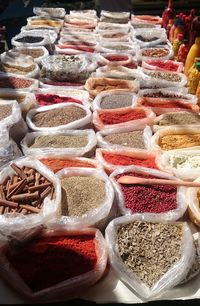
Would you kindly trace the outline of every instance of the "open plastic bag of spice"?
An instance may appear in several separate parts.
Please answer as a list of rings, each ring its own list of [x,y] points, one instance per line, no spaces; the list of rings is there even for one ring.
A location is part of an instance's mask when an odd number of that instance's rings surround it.
[[[11,51],[13,50],[14,52],[16,51],[20,53],[21,54],[27,55],[31,56],[34,60],[34,62],[40,65],[41,61],[47,56],[49,55],[49,53],[47,49],[43,46],[40,46],[36,47],[32,46],[30,47],[17,47],[13,49],[10,50]]]
[[[130,42],[130,34],[125,32],[122,30],[117,30],[119,31],[113,30],[115,31],[101,31],[99,34],[99,43],[104,42],[102,43],[111,42],[126,42],[126,43]]]
[[[88,46],[95,46],[97,38],[97,34],[93,33],[80,33],[72,32],[69,34],[63,34],[58,41],[59,46],[60,45],[64,44],[65,45],[69,44],[73,45],[77,45],[82,44]]]
[[[57,131],[65,129],[73,129],[86,128],[90,126],[92,115],[89,109],[79,104],[75,103],[69,103],[61,103],[53,105],[47,106],[43,106],[33,109],[29,111],[26,117],[26,121],[29,128],[34,131]]]
[[[128,149],[130,148],[124,149],[119,149],[109,148],[105,149],[99,148],[96,151],[96,158],[103,167],[108,174],[109,174],[120,167],[124,167],[133,165],[138,166],[150,168],[159,170],[159,166],[157,164],[157,160],[159,153],[157,152],[143,151],[136,149]]]
[[[99,77],[114,78],[119,79],[136,80],[139,76],[137,69],[131,69],[126,67],[120,66],[115,66],[108,65],[101,67],[97,68],[95,73],[92,74],[92,76],[97,77]]]
[[[80,16],[86,16],[91,17],[96,19],[97,18],[97,14],[96,10],[92,9],[84,9],[82,10],[70,10],[69,12],[71,16],[80,17],[78,16],[82,17]]]
[[[44,229],[39,233],[33,235],[26,240],[12,241],[12,236],[9,242],[2,244],[0,252],[0,261],[1,263],[0,274],[4,281],[17,292],[31,301],[48,302],[65,300],[78,296],[78,294],[94,284],[104,276],[107,263],[107,252],[104,238],[100,231],[94,228],[88,229],[71,230],[62,225],[54,224],[52,228]],[[46,260],[44,262],[44,255]]]
[[[36,30],[34,31],[24,31],[18,34],[11,39],[11,44],[16,47],[23,47],[42,46],[49,45],[54,44],[57,38],[57,33],[54,32],[56,31],[42,30]]]
[[[97,44],[96,48],[97,52],[104,53],[108,53],[119,52],[130,54],[133,56],[135,56],[138,52],[138,47],[136,44],[132,43],[128,43],[121,41],[123,42],[102,42],[98,44]]]
[[[122,167],[115,170],[110,176],[110,178],[116,191],[118,207],[119,210],[122,215],[131,215],[137,213],[151,213],[153,217],[159,221],[174,221],[178,220],[182,218],[187,209],[187,204],[186,195],[187,187],[178,187],[171,185],[145,185],[145,182],[143,185],[135,184],[124,184],[118,183],[117,179],[126,175],[131,176],[149,179],[150,180],[154,178],[161,178],[165,179],[178,180],[176,177],[164,172],[158,170],[147,168],[140,166],[129,166],[127,167]]]
[[[155,25],[160,25],[161,27],[162,23],[162,17],[158,16],[146,15],[139,15],[131,14],[131,22],[138,23],[147,23]]]
[[[3,89],[9,90],[12,89],[16,91],[32,91],[37,89],[39,85],[39,84],[38,80],[31,78],[21,76],[11,73],[0,73],[0,91]]]
[[[173,59],[174,55],[173,53],[173,49],[169,46],[168,45],[164,45],[162,46],[158,45],[154,47],[145,47],[138,50],[137,54],[138,60],[143,61],[151,60],[153,59],[157,59],[168,60]]]
[[[151,150],[151,145],[150,147],[151,142],[152,132],[151,127],[147,126],[143,129],[134,128],[129,126],[130,125],[125,125],[122,127],[120,127],[108,130],[101,131],[96,133],[97,142],[99,147],[107,149],[111,148],[116,149],[127,149],[125,148],[144,150]]]
[[[190,219],[196,226],[200,227],[200,188],[190,187],[192,188],[188,188],[187,196],[188,210],[189,215]],[[195,179],[194,182],[200,182],[200,177],[199,177]]]
[[[117,24],[105,22],[98,22],[98,23],[95,29],[98,33],[102,31],[116,31],[121,30],[127,33],[129,33],[130,32],[132,28],[130,23],[124,24]]]
[[[182,62],[178,62],[171,60],[166,60],[154,59],[152,60],[142,61],[142,67],[146,69],[152,70],[171,71],[181,73],[183,70],[183,64]]]
[[[116,52],[117,53],[107,53],[97,54],[98,64],[98,65],[102,66],[109,65],[117,66],[116,65],[122,66],[127,65],[131,63],[132,59],[133,58],[131,54],[121,53],[120,54]]]
[[[116,212],[116,208],[114,205],[114,191],[111,183],[103,170],[84,168],[65,168],[55,174],[60,178],[62,190],[62,197],[59,223],[67,225],[68,228],[82,228],[90,226],[103,229]]]
[[[3,126],[10,127],[20,121],[21,117],[21,111],[19,106],[16,100],[0,100],[0,124],[1,128]]]
[[[96,142],[97,144],[96,136],[94,131],[90,129],[84,130],[70,130],[55,132],[57,131],[52,131],[27,133],[23,140],[22,139],[21,145],[24,155],[33,156],[43,155],[46,156],[50,154],[64,156],[69,156],[73,157],[80,156],[90,157],[93,156],[96,148]]]
[[[147,32],[147,29],[134,29],[132,32],[132,38],[133,42],[136,42],[141,48],[145,48],[152,47],[157,45],[166,44],[167,42],[167,36],[165,30],[162,28],[159,28],[155,29],[149,29]]]
[[[91,57],[91,53],[94,53],[96,49],[96,45],[89,45],[81,43],[77,44],[76,43],[74,44],[70,43],[66,43],[64,44],[56,44],[55,47],[55,53],[62,55],[75,55],[86,54],[90,55],[90,58],[93,59],[95,58],[93,57]]]
[[[95,128],[97,131],[102,130],[107,130],[109,131],[119,127],[123,127],[129,125],[129,127],[131,127],[135,129],[141,129],[145,127],[146,125],[150,125],[152,124],[154,119],[155,119],[155,113],[148,108],[142,107],[123,107],[125,108],[113,109],[103,109],[95,110],[93,114],[93,124]]]
[[[196,179],[200,176],[200,151],[198,150],[189,150],[185,149],[183,150],[176,150],[164,152],[163,153],[158,155],[157,158],[157,162],[159,166],[162,171],[170,170],[175,176],[183,180],[190,180],[192,181]]]
[[[120,108],[129,107],[135,104],[135,101],[137,97],[136,94],[129,92],[118,92],[113,90],[113,92],[111,93],[103,92],[97,95],[93,101],[92,104],[92,110],[94,111],[98,109],[115,109]]]
[[[48,17],[42,16],[32,16],[27,18],[27,25],[38,27],[40,28],[40,27],[44,26],[48,28],[49,27],[61,28],[63,24],[63,20],[61,19]]]
[[[64,27],[78,27],[83,28],[94,29],[97,25],[97,18],[96,18],[89,16],[75,16],[68,14],[66,14],[64,20]]]
[[[152,150],[168,151],[175,150],[180,150],[187,149],[192,150],[196,149],[199,150],[200,148],[200,137],[199,128],[194,127],[190,127],[184,126],[186,127],[166,127],[157,131],[152,137],[151,140],[151,146]]]
[[[85,81],[77,82],[70,82],[66,81],[62,82],[60,81],[56,81],[46,78],[40,78],[39,82],[40,84],[40,88],[44,88],[57,89],[59,88],[63,90],[63,88],[67,90],[67,89],[84,90],[84,85]]]
[[[179,284],[187,275],[194,261],[195,253],[193,238],[190,228],[186,222],[167,222],[161,223],[151,214],[136,214],[133,216],[125,216],[117,218],[110,222],[106,229],[106,239],[108,247],[109,258],[111,265],[117,273],[122,281],[126,284],[141,298],[145,301],[153,298],[162,296],[167,290],[172,288]]]
[[[21,230],[31,228],[38,225],[44,224],[50,219],[55,219],[60,209],[61,197],[61,189],[60,182],[53,172],[37,160],[32,157],[31,158],[25,157],[13,160],[8,166],[4,167],[0,173],[0,185],[1,193],[0,208],[1,212],[0,217],[0,230],[7,236],[16,231],[16,230]],[[27,191],[28,188],[29,194]]]
[[[53,8],[47,7],[33,7],[33,13],[38,16],[50,17],[57,18],[64,18],[65,14],[66,13],[64,8],[54,7]]]

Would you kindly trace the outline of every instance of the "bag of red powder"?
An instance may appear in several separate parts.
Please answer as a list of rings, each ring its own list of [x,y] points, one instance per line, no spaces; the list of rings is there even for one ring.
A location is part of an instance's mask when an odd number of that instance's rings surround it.
[[[167,222],[161,223],[153,214],[144,214],[138,213],[131,216],[122,216],[111,221],[107,227],[105,234],[108,247],[108,252],[111,265],[121,280],[126,284],[143,299],[150,301],[156,297],[160,297],[168,290],[180,284],[187,276],[194,262],[195,254],[194,239],[192,235],[191,230],[187,222]],[[167,257],[174,253],[174,249],[181,254],[176,257],[174,261],[169,263],[164,270],[166,264],[161,260],[167,261]],[[177,229],[180,234],[175,238],[173,233]],[[148,244],[150,250],[155,252],[148,256]]]
[[[34,235],[26,241],[22,241],[11,238],[9,242],[2,244],[0,252],[0,261],[1,265],[0,274],[4,281],[9,285],[17,292],[27,299],[37,302],[48,302],[65,300],[76,296],[79,297],[80,293],[87,289],[101,279],[105,273],[107,262],[107,251],[104,238],[100,231],[94,228],[88,229],[76,229],[70,230],[64,225],[54,224],[54,226]]]
[[[183,217],[184,213],[186,212],[187,206],[186,196],[187,188],[185,187],[179,187],[168,185],[151,185],[127,184],[127,185],[118,183],[117,179],[122,176],[127,175],[144,178],[151,180],[151,178],[162,178],[167,179],[178,180],[177,178],[167,173],[158,170],[135,166],[130,166],[128,167],[122,167],[115,170],[110,176],[112,182],[117,196],[118,209],[122,215],[129,215],[137,213],[151,213],[153,217],[159,221],[174,221],[178,220]]]
[[[142,107],[127,107],[123,108],[117,109],[98,110],[94,111],[93,116],[93,124],[96,130],[99,131],[108,131],[113,130],[116,128],[123,127],[128,125],[130,127],[134,129],[141,129],[145,127],[147,125],[152,125],[153,121],[155,118],[155,113],[148,108]]]

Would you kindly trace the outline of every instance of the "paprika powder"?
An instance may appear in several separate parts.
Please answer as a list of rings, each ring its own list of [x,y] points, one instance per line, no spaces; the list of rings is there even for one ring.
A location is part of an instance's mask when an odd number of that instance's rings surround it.
[[[82,104],[82,101],[79,100],[68,96],[64,97],[54,94],[35,94],[36,99],[38,103],[40,106],[49,105],[60,103],[64,103],[71,102],[75,103]]]
[[[146,118],[146,114],[144,110],[140,109],[141,110],[131,109],[133,110],[128,110],[117,112],[103,111],[99,111],[99,117],[103,124],[107,125],[112,124],[116,124],[126,122],[133,120],[136,120]]]

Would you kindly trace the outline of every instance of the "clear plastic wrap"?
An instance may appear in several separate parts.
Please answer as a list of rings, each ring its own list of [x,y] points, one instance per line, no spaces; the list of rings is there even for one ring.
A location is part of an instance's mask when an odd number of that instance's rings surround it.
[[[39,156],[37,155],[45,156],[57,154],[61,156],[68,156],[75,157],[82,156],[89,157],[93,156],[94,152],[95,151],[97,142],[95,133],[92,129],[88,129],[86,130],[70,130],[63,132],[39,132],[27,133],[21,143],[22,150],[24,154],[24,155],[31,156]],[[64,135],[71,136],[86,136],[88,140],[88,141],[87,145],[83,147],[62,148],[46,147],[36,148],[32,148],[30,147],[33,143],[36,137],[41,136],[47,136],[50,135],[61,135],[66,136]]]
[[[117,12],[113,11],[113,12],[105,10],[101,10],[101,16],[104,16],[108,18],[119,19],[129,19],[130,15],[130,12]]]
[[[135,42],[140,45],[141,48],[150,47],[151,47],[165,43],[167,43],[167,36],[165,30],[162,28],[154,28],[147,31],[147,29],[137,29],[133,30],[132,35],[133,42]]]
[[[33,13],[38,16],[50,17],[57,18],[64,18],[65,14],[66,13],[64,8],[55,7],[49,8],[51,7],[33,7]]]
[[[136,23],[149,23],[155,25],[162,25],[162,17],[158,16],[146,15],[136,15],[132,14],[131,17],[131,22]]]
[[[95,169],[90,169],[82,168],[76,169],[72,168],[68,169],[64,169],[58,172],[57,171],[57,175],[60,179],[68,177],[78,176],[95,177],[101,180],[105,183],[105,197],[102,203],[97,207],[90,210],[86,213],[80,216],[66,216],[62,215],[59,220],[59,223],[64,224],[69,228],[75,228],[94,227],[102,229],[106,226],[109,220],[112,209],[114,198],[114,191],[111,183],[108,177],[103,170]]]
[[[82,42],[79,44],[73,44],[69,43],[63,44],[56,44],[55,46],[55,50],[56,54],[71,55],[77,55],[86,54],[90,55],[90,57],[92,60],[91,53],[94,53],[96,49],[96,45],[88,45],[82,43]]]
[[[125,207],[125,202],[123,193],[119,183],[115,179],[116,176],[120,174],[124,174],[132,172],[145,175],[151,175],[160,178],[175,180],[180,180],[174,176],[162,171],[138,166],[128,166],[126,167],[120,167],[113,172],[110,176],[111,181],[115,189],[116,194],[117,198],[118,208],[122,215],[133,215],[140,212],[140,211],[132,213],[131,209]],[[152,212],[151,214],[155,220],[160,221],[158,222],[174,221],[178,220],[182,218],[187,209],[187,201],[186,199],[187,187],[181,187],[177,187],[176,200],[176,208],[164,212],[154,213]],[[164,201],[168,201],[168,199],[162,199],[162,204]],[[147,212],[143,212],[144,215]]]
[[[106,242],[107,240],[109,258],[112,266],[119,276],[122,281],[129,286],[144,300],[152,300],[152,298],[160,296],[169,289],[174,287],[180,283],[187,274],[191,267],[191,262],[194,262],[195,252],[193,240],[193,237],[190,229],[186,222],[180,223],[171,222],[167,222],[167,224],[182,224],[183,231],[181,251],[182,251],[180,260],[177,260],[159,280],[155,285],[150,288],[141,281],[138,276],[126,268],[120,257],[118,249],[117,236],[117,231],[119,226],[125,224],[131,223],[135,221],[160,223],[159,221],[150,214],[136,214],[133,216],[125,216],[117,218],[110,222],[106,229]]]
[[[1,269],[0,270],[1,275],[4,280],[13,287],[13,289],[22,295],[30,300],[37,302],[44,302],[57,301],[61,298],[67,299],[71,296],[76,295],[78,291],[85,290],[91,286],[99,280],[104,274],[106,269],[107,261],[107,253],[105,241],[101,232],[97,229],[92,228],[90,229],[67,229],[66,226],[55,223],[50,227],[42,231],[36,235],[33,236],[39,237],[39,235],[44,237],[61,236],[78,236],[82,237],[86,235],[94,236],[95,249],[97,258],[97,260],[94,268],[88,272],[78,275],[72,278],[67,279],[59,283],[52,286],[36,292],[32,291],[25,282],[19,274],[9,262],[4,252],[8,244],[3,244],[0,254]],[[19,246],[21,241],[19,240]],[[22,243],[26,243],[23,240]]]
[[[92,119],[92,115],[89,109],[83,106],[76,103],[72,103],[68,102],[70,103],[62,103],[56,104],[49,106],[44,106],[33,109],[29,111],[26,117],[26,121],[29,128],[34,131],[55,131],[59,132],[60,130],[67,129],[77,129],[86,127],[90,124]],[[67,108],[68,107],[76,107],[81,109],[85,111],[85,116],[82,118],[65,124],[52,127],[47,127],[43,126],[43,127],[36,126],[32,120],[32,119],[36,113],[41,112],[45,112],[49,110],[58,109],[63,108],[63,107]]]
[[[64,20],[64,27],[71,27],[69,26],[75,27],[86,28],[90,29],[94,29],[96,27],[97,23],[97,19],[89,16],[74,16],[67,14],[66,13]]]

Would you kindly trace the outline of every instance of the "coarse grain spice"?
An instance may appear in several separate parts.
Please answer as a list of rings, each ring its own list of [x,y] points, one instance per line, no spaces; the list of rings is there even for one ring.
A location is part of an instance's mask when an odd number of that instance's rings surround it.
[[[128,270],[132,272],[143,282],[149,287],[153,287],[169,269],[180,260],[181,254],[183,231],[183,224],[181,223],[174,224],[154,223],[138,221],[134,221],[130,223],[119,225],[117,231],[117,245],[120,258]]]
[[[25,282],[30,289],[35,292],[46,289],[59,283],[88,272],[94,269],[97,262],[97,258],[95,242],[95,236],[91,234],[80,234],[78,235],[40,236],[33,239],[25,243],[18,248],[14,249],[10,247],[5,252],[6,257]]]
[[[198,133],[194,133],[196,134],[171,134],[160,137],[159,142],[159,146],[164,150],[168,150],[179,149],[183,148],[199,146],[200,144],[200,134]]]
[[[33,143],[30,147],[31,148],[43,148],[47,147],[54,148],[76,148],[85,147],[88,143],[88,137],[84,135],[61,135],[57,134],[59,135],[48,135],[36,136]]]
[[[29,48],[25,48],[23,49],[17,49],[19,52],[25,55],[28,55],[34,57],[32,58],[37,58],[42,56],[44,55],[44,51],[42,49],[38,48],[39,49],[34,48],[34,49]]]
[[[178,93],[172,91],[171,93],[164,93],[161,91],[157,91],[152,93],[153,92],[143,94],[143,97],[147,97],[162,98],[177,98],[181,99],[190,100],[190,99],[191,98],[186,95]]]
[[[74,167],[95,168],[95,165],[91,163],[90,163],[89,159],[88,161],[81,161],[75,158],[74,159],[70,159],[52,158],[41,158],[40,161],[53,171],[55,173],[63,169],[63,168]]]
[[[147,37],[140,35],[136,35],[136,39],[137,39],[143,42],[152,42],[158,39],[158,37]]]
[[[150,49],[146,49],[142,51],[142,56],[150,57],[154,57],[154,58],[167,56],[169,53],[169,49],[165,48],[148,48]]]
[[[106,195],[105,190],[105,182],[98,178],[91,176],[75,176],[73,177],[69,177],[61,179],[62,193],[61,211],[62,215],[69,216],[75,216],[79,217],[85,214],[101,205],[105,199]]]
[[[177,202],[176,198],[177,194],[177,187],[170,185],[145,185],[129,184],[131,185],[120,184],[121,189],[124,199],[124,207],[128,209],[133,213],[144,213],[142,212],[151,213],[161,213],[176,209],[177,207]],[[150,179],[157,178],[157,177],[151,175],[141,174],[131,172],[129,173],[121,174],[116,177],[116,181],[120,177],[126,175],[134,176],[139,177]]]
[[[140,109],[141,110],[135,109],[134,108],[131,110],[125,110],[122,112],[117,112],[119,111],[113,112],[106,111],[100,110],[99,113],[99,117],[103,124],[108,125],[116,124],[130,121],[134,120],[143,119],[147,117],[146,113],[144,110]]]
[[[1,104],[0,105],[0,121],[11,115],[12,111],[12,107],[11,105]]]
[[[50,109],[50,110],[39,112],[35,114],[32,118],[32,122],[38,127],[55,127],[60,125],[64,125],[75,121],[80,119],[86,116],[86,111],[83,109],[77,106],[66,106],[66,107]]]
[[[31,36],[32,35],[28,36],[29,35],[19,38],[16,39],[17,42],[30,43],[38,43],[44,40],[44,39],[43,37]]]
[[[133,96],[130,94],[123,94],[119,95],[115,94],[109,94],[111,95],[104,96],[101,101],[100,105],[101,109],[115,109],[120,108],[127,107],[132,105]]]
[[[144,137],[143,135],[144,131],[142,130],[137,130],[130,132],[118,133],[114,133],[103,137],[106,142],[113,144],[117,144],[122,146],[135,148],[144,149],[146,148],[144,141]]]
[[[160,126],[171,125],[191,125],[200,124],[200,117],[199,115],[188,112],[175,112],[173,113],[168,113],[164,114],[163,118],[159,120],[156,124]]]
[[[147,75],[157,79],[169,81],[174,82],[181,82],[181,78],[179,74],[167,72],[165,71],[151,71],[147,73],[144,74],[148,74]]]
[[[29,87],[34,83],[30,80],[29,80],[12,76],[8,76],[10,77],[1,77],[0,80],[0,88],[13,88],[11,89],[20,88],[25,88]]]

